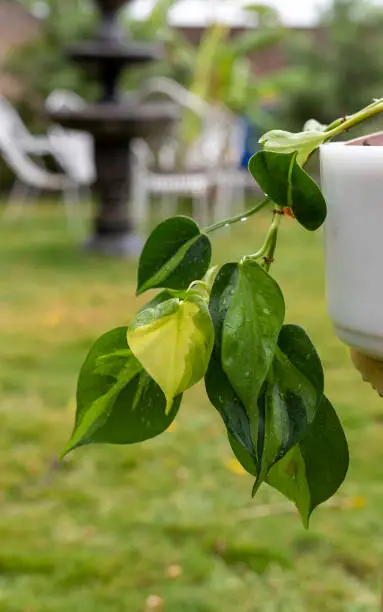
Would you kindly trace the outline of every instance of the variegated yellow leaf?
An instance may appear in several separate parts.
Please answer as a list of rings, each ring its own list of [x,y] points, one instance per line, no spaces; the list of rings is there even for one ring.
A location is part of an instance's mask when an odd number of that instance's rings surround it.
[[[190,292],[184,300],[174,298],[141,311],[128,329],[127,335],[130,348],[143,367],[157,383],[165,394],[167,405],[166,410],[169,410],[175,397],[198,382],[205,374],[211,355],[214,339],[214,330],[206,301],[194,292]]]

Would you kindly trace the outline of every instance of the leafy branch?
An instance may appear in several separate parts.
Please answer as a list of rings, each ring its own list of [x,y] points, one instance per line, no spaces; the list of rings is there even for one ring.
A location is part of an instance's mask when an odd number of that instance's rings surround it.
[[[317,352],[303,328],[285,322],[285,303],[281,289],[269,273],[274,258],[283,215],[288,212],[308,231],[316,231],[326,219],[326,203],[318,186],[302,166],[320,145],[383,111],[383,100],[377,100],[354,115],[338,119],[326,127],[311,121],[304,132],[296,134],[276,130],[262,136],[263,149],[250,160],[249,171],[265,194],[264,199],[248,211],[217,223],[202,231],[192,219],[180,216],[164,220],[149,236],[139,261],[137,295],[153,289],[161,290],[138,313],[130,324],[106,333],[93,345],[80,373],[77,391],[77,410],[74,431],[63,455],[82,445],[101,442],[130,444],[147,440],[164,432],[177,416],[184,392],[204,378],[207,395],[225,424],[230,445],[239,462],[254,477],[253,496],[264,483],[278,490],[296,505],[306,527],[313,510],[336,492],[346,476],[349,460],[347,441],[335,410],[324,394],[324,372]],[[225,263],[219,270],[211,267],[212,248],[209,235],[223,227],[233,225],[254,215],[271,202],[273,206],[272,221],[263,245],[255,254],[246,254],[238,261]]]

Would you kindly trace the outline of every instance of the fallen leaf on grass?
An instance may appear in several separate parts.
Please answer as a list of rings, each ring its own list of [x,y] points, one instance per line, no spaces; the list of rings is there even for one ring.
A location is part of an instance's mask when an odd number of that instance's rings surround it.
[[[165,573],[168,578],[175,579],[182,575],[183,571],[182,567],[179,565],[170,565],[170,566],[166,568],[166,572]]]
[[[153,594],[148,597],[145,603],[144,607],[143,612],[162,612],[164,609],[164,601],[162,598],[158,596]]]

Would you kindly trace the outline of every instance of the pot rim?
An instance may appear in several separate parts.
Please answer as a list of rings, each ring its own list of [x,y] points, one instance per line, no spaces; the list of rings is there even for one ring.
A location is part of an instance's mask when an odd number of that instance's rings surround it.
[[[364,150],[373,149],[375,150],[383,147],[383,131],[379,131],[371,134],[356,138],[347,141],[339,142],[340,141],[324,143],[320,145],[320,149],[323,147],[338,147],[351,146],[355,149],[359,150],[363,149]]]

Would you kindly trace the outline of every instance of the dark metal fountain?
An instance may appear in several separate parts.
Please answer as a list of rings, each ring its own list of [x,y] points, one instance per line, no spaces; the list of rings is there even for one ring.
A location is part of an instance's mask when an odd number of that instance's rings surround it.
[[[94,39],[76,44],[67,49],[68,56],[87,69],[95,72],[102,88],[102,95],[98,102],[79,111],[72,111],[64,108],[50,114],[51,118],[56,122],[67,128],[86,131],[93,135],[95,143],[95,159],[97,174],[95,189],[97,211],[94,219],[92,236],[87,240],[86,247],[113,255],[125,256],[136,255],[141,249],[141,240],[134,230],[129,207],[129,198],[131,187],[130,141],[138,137],[147,137],[166,128],[178,116],[174,105],[164,102],[138,103],[134,96],[119,98],[117,91],[118,81],[122,71],[125,67],[154,60],[160,56],[160,50],[157,46],[149,44],[138,44],[124,41],[125,35],[117,23],[117,12],[131,0],[96,0],[101,14],[100,27]]]

